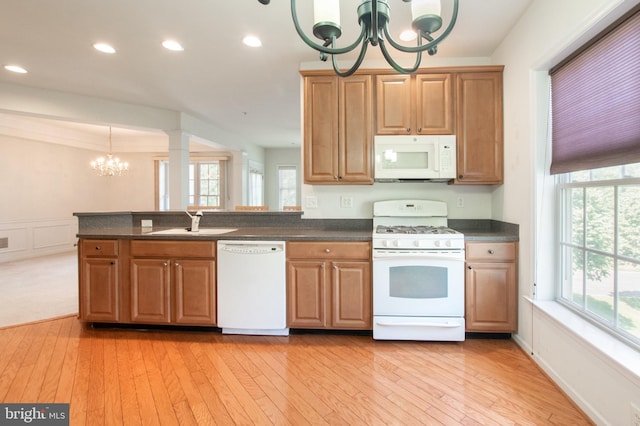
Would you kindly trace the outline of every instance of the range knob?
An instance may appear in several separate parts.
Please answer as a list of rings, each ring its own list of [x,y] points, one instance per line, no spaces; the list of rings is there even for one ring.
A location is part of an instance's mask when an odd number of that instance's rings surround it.
[[[435,240],[434,242],[434,246],[437,247],[441,247],[441,241],[439,240]]]

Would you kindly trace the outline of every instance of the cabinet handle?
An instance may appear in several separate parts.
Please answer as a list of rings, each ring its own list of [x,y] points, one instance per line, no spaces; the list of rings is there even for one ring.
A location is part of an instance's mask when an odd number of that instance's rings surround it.
[[[489,249],[488,252],[490,254],[494,254],[495,253],[493,249]]]

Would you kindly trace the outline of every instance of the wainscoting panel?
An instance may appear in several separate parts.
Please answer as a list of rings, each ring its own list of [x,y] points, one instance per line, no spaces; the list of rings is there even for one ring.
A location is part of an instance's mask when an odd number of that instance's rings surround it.
[[[77,218],[72,218],[16,221],[0,222],[0,239],[4,242],[6,237],[6,244],[0,244],[0,263],[5,262],[30,258],[72,250],[75,243],[75,235],[78,229]]]

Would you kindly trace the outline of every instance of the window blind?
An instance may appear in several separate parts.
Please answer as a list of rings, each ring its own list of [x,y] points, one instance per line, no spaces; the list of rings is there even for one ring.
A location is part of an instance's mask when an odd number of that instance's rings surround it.
[[[552,106],[552,151],[551,174],[563,173],[640,162],[640,7],[636,7],[631,12],[597,36],[575,54],[550,71]]]

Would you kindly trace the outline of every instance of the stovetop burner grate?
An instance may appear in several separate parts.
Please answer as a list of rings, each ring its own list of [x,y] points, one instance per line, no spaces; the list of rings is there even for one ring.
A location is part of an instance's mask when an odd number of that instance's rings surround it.
[[[376,233],[381,234],[457,234],[458,232],[454,230],[444,226],[406,226],[398,225],[394,226],[378,225],[376,228]]]

